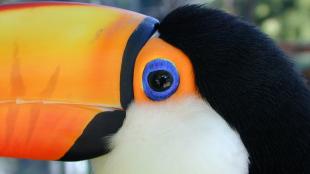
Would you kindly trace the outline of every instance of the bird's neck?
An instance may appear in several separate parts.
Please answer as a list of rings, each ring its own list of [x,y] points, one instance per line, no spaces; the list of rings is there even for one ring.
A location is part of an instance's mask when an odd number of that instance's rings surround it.
[[[219,115],[204,101],[200,98],[185,98],[179,101],[175,101],[156,106],[138,105],[135,104],[131,105],[127,112],[126,118],[122,127],[116,135],[112,139],[112,151],[103,157],[93,160],[93,164],[96,174],[193,174],[248,174],[248,156],[237,132],[231,128],[223,118]]]
[[[246,112],[241,116],[243,120],[237,128],[250,155],[251,166],[250,169],[250,174],[272,174],[287,174],[310,173],[310,95],[309,91],[302,85],[297,85],[295,89],[290,89],[291,91],[284,92],[272,99],[274,103],[270,106],[253,106],[259,109],[257,109],[247,113]],[[268,98],[262,98],[259,100],[268,100]]]

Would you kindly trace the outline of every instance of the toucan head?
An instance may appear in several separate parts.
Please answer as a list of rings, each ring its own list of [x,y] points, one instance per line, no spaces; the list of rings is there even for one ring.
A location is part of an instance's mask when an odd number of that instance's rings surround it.
[[[156,161],[160,154],[168,151],[184,160],[188,157],[185,149],[191,148],[193,142],[197,147],[196,154],[205,145],[210,146],[205,153],[214,153],[207,159],[211,159],[218,153],[233,164],[247,163],[247,155],[237,133],[230,129],[229,125],[200,97],[196,87],[192,63],[186,54],[160,37],[157,31],[158,23],[156,19],[136,13],[109,7],[81,4],[53,3],[31,3],[0,6],[0,48],[1,52],[0,95],[0,156],[46,160],[54,160],[71,161],[89,159],[103,155],[111,160],[103,164],[100,159],[94,162],[95,168],[102,168],[109,173],[115,173],[118,167],[110,164],[115,161],[119,164],[134,161],[133,165],[123,165],[122,169],[127,171],[149,162],[145,160],[146,155]],[[229,153],[222,153],[218,146],[226,141],[232,147]],[[212,165],[212,170],[221,170],[219,164],[222,159],[218,157]],[[217,124],[221,125],[213,131],[215,135],[207,131]],[[232,154],[240,154],[240,160],[235,161]],[[146,165],[145,169],[155,172],[154,168]],[[169,164],[172,156],[162,161]],[[137,159],[130,160],[138,152]],[[239,167],[246,172],[247,167]],[[172,172],[171,169],[167,170],[163,167],[166,172]],[[199,136],[201,140],[194,142]],[[227,133],[221,135],[222,130]],[[217,133],[218,137],[212,140]]]
[[[286,136],[294,137],[297,131],[290,131],[300,125],[290,122],[291,117],[285,116],[294,110],[285,97],[295,97],[295,104],[304,105],[309,94],[300,78],[282,52],[271,40],[251,25],[223,12],[195,5],[182,7],[171,13],[159,24],[156,19],[132,12],[110,7],[72,3],[31,3],[0,6],[0,156],[46,160],[76,161],[98,157],[94,162],[94,167],[103,173],[116,174],[164,173],[245,174],[256,169],[265,174],[271,164],[286,164],[284,160],[277,160],[273,157],[274,153],[283,155],[283,159],[290,153],[302,158],[302,151],[294,151]],[[295,120],[306,120],[302,114]],[[310,130],[305,128],[297,132]],[[283,108],[291,109],[284,112]]]

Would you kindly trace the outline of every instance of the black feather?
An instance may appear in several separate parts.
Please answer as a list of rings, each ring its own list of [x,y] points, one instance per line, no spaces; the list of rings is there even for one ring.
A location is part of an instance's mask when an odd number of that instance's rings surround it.
[[[254,26],[243,21],[236,17],[220,11],[196,5],[191,5],[176,9],[163,19],[159,27],[160,38],[180,49],[189,57],[194,67],[196,83],[200,93],[221,116],[234,128],[238,131],[250,155],[250,174],[310,174],[310,94],[301,76],[295,70],[293,64],[289,62],[288,57],[264,34]]]

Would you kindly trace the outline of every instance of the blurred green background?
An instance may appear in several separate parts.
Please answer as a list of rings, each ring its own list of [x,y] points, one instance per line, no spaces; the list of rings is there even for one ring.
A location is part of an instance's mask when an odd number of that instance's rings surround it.
[[[310,81],[310,0],[81,0],[78,2],[83,2],[108,5],[136,11],[142,13],[162,19],[164,16],[172,10],[178,7],[186,4],[201,3],[206,4],[211,7],[215,7],[240,16],[247,21],[254,23],[260,27],[262,31],[266,33],[278,43],[292,58],[296,63],[307,79]],[[7,159],[0,159],[0,174],[85,174],[92,173],[87,161],[75,163],[50,162]],[[25,0],[0,0],[0,4],[9,3],[22,2]]]

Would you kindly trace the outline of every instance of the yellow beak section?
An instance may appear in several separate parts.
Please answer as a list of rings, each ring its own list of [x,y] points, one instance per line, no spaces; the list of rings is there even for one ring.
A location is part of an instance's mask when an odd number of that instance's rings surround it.
[[[114,75],[120,73],[123,53],[128,39],[133,32],[145,17],[130,12],[117,10],[112,8],[81,5],[65,5],[45,5],[39,6],[6,10],[0,10],[0,51],[1,55],[0,64],[1,68],[0,79],[0,101],[14,102],[17,100],[23,100],[30,101],[43,100],[49,102],[61,102],[73,104],[100,105],[103,103],[109,103],[111,107],[120,107],[120,84],[119,76]]]
[[[121,72],[124,74],[122,65],[129,39],[147,17],[136,13],[109,7],[81,4],[59,3],[28,3],[26,4],[8,5],[0,6],[0,156],[53,160],[57,160],[64,156],[82,134],[86,127],[103,108],[121,108],[121,78]]]

